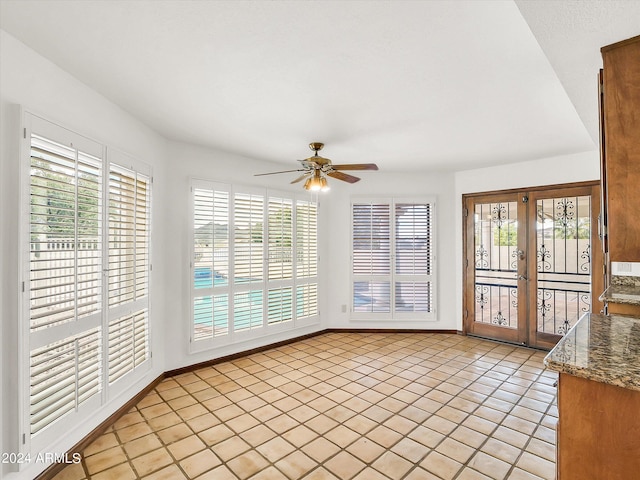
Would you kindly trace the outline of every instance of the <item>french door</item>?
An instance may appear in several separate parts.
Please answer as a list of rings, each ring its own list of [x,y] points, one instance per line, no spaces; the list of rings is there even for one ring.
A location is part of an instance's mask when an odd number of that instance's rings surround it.
[[[604,284],[601,249],[597,226],[600,211],[598,182],[484,194],[464,195],[463,200],[465,226],[464,239],[464,331],[469,334],[540,348],[549,349],[567,332],[585,312],[599,312],[602,306],[598,299]]]

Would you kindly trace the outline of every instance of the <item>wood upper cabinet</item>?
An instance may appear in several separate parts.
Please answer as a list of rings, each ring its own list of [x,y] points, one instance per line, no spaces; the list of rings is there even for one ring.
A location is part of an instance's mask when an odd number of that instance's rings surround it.
[[[601,48],[603,63],[602,86],[601,123],[604,129],[602,151],[605,213],[609,262],[640,262],[640,36]]]

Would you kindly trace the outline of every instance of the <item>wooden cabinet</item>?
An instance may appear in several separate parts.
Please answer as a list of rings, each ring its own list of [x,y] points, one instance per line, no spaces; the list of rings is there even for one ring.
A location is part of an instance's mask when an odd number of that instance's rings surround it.
[[[559,421],[557,431],[557,480],[629,480],[640,476],[640,422],[638,414],[640,410],[640,392],[561,373],[558,386],[558,399]]]
[[[601,111],[603,135],[601,148],[602,152],[603,170],[602,174],[603,186],[608,250],[610,262],[640,262],[640,36],[601,48],[603,60]]]

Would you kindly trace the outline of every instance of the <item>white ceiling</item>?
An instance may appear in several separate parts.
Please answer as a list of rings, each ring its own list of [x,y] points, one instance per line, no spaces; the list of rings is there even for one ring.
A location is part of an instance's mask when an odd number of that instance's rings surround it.
[[[458,170],[593,150],[597,140],[597,107],[595,76],[600,64],[599,47],[640,33],[640,3],[636,1],[321,1],[116,1],[0,0],[0,27],[122,107],[167,138],[294,166],[293,160],[309,156],[308,142],[321,140],[327,144],[323,153],[337,163],[375,162],[386,171]]]

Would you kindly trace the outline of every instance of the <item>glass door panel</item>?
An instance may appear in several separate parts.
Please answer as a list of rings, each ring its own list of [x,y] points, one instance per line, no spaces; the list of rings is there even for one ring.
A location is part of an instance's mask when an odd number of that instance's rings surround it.
[[[594,210],[599,210],[598,195],[592,195],[591,189],[573,190],[564,189],[559,191],[533,192],[530,205],[535,208],[535,268],[535,275],[531,287],[532,307],[531,317],[535,319],[530,327],[531,345],[549,349],[586,313],[592,311],[592,245],[597,236],[593,231],[596,217]],[[596,297],[602,292],[596,292]]]
[[[521,265],[521,250],[519,246],[519,204],[517,195],[503,195],[476,199],[467,206],[467,243],[472,252],[473,263],[470,270],[473,280],[472,311],[466,313],[471,316],[471,333],[507,341],[519,341],[524,332],[519,317],[518,306],[520,302],[519,280],[520,270],[526,268],[526,264]]]

